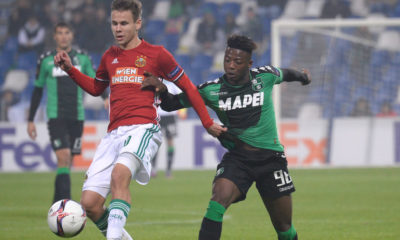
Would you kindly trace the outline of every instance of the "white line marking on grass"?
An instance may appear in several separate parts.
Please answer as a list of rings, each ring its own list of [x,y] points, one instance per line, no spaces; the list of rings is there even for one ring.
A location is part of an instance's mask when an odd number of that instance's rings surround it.
[[[162,221],[164,220],[148,221],[138,221],[128,222],[127,221],[126,226],[155,225],[171,225],[192,224],[197,224],[202,222],[202,218],[196,218],[198,219],[180,220],[168,220]],[[41,222],[40,226],[25,226],[24,229],[27,230],[48,229],[48,228],[47,224]],[[5,227],[0,227],[1,231],[11,231],[19,228],[16,226],[9,226]],[[224,217],[224,221],[233,218],[229,215],[225,215]],[[87,224],[85,228],[95,228],[95,226],[91,224],[88,226]]]
[[[202,221],[202,219],[193,219],[189,220],[175,220],[157,221],[150,221],[138,222],[140,221],[129,222],[126,224],[127,226],[140,225],[165,225],[184,224],[194,224],[201,223]],[[230,215],[226,215],[225,217],[224,215],[224,221],[227,220],[231,219],[231,217]]]
[[[132,209],[131,211],[138,213],[139,212],[155,213],[170,214],[174,214],[191,215],[200,215],[204,214],[203,212],[187,211],[181,211],[163,210],[145,209]]]

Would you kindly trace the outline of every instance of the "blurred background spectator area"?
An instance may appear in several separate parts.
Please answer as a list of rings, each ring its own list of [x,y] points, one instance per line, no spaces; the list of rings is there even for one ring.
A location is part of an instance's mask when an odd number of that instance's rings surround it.
[[[372,18],[400,18],[400,1],[394,0],[225,0],[143,0],[143,27],[139,35],[150,43],[164,46],[172,53],[191,79],[196,85],[214,79],[223,73],[223,57],[226,38],[233,33],[245,34],[252,37],[258,44],[258,50],[253,54],[254,66],[271,64],[271,22],[276,19],[325,19],[342,18],[349,19]],[[286,49],[282,56],[282,67],[303,67],[303,63],[310,68],[320,61],[332,61],[332,66],[340,64],[358,70],[339,73],[323,81],[317,78],[311,87],[296,91],[290,91],[282,87],[282,98],[290,92],[290,99],[282,99],[282,118],[298,117],[302,106],[319,105],[322,109],[320,117],[344,117],[354,115],[353,108],[361,98],[369,101],[370,116],[378,116],[382,109],[381,105],[390,106],[390,115],[395,116],[400,114],[400,82],[399,78],[400,48],[378,48],[388,43],[391,47],[396,44],[400,46],[400,31],[397,27],[381,29],[358,28],[350,30],[352,35],[369,41],[374,47],[363,44],[343,43],[337,42],[334,49],[330,49],[328,40],[322,37],[315,43],[317,38],[301,33],[289,34],[282,39],[281,46]],[[21,116],[25,116],[35,76],[37,59],[42,52],[54,49],[53,26],[60,21],[68,22],[73,26],[75,34],[75,44],[89,52],[96,69],[104,51],[114,43],[110,27],[110,0],[0,0],[0,92],[2,109],[0,119],[4,121],[9,120],[7,109],[13,106],[20,110]],[[23,89],[16,91],[5,86],[7,73],[14,70],[23,70],[27,75],[28,80]],[[103,109],[88,104],[87,119],[99,120],[108,118]],[[320,48],[324,48],[336,54],[326,54],[323,59],[317,54],[309,54]],[[335,106],[326,107],[325,102],[335,100]],[[369,70],[378,69],[382,73],[378,76]],[[20,78],[13,78],[14,84],[19,85]],[[189,110],[188,117],[195,117],[194,111]],[[38,114],[38,120],[45,120],[44,114]],[[340,56],[347,50],[352,52],[346,56]],[[341,89],[331,94],[326,94],[333,89]],[[340,57],[347,57],[344,62]],[[314,65],[306,65],[312,61]]]

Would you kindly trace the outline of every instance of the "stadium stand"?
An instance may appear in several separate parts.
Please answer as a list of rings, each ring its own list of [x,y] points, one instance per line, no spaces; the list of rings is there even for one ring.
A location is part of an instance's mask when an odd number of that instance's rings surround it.
[[[270,40],[271,22],[276,19],[317,19],[332,16],[375,19],[395,17],[400,17],[400,1],[390,1],[338,0],[336,6],[329,9],[333,1],[327,0],[304,0],[270,1],[266,2],[253,0],[246,1],[232,0],[205,0],[197,1],[161,0],[159,1],[143,1],[147,16],[140,34],[147,41],[154,44],[162,44],[173,54],[195,84],[199,84],[217,77],[224,72],[221,57],[226,36],[222,33],[226,15],[233,15],[238,26],[235,32],[241,33],[241,27],[246,25],[246,14],[249,8],[254,9],[262,23],[262,37],[258,51],[254,55],[254,65],[261,65],[269,64],[271,57]],[[348,116],[354,103],[358,97],[372,96],[374,100],[371,106],[372,111],[377,114],[383,101],[391,101],[394,110],[399,114],[400,106],[399,96],[400,86],[398,64],[400,60],[400,44],[391,44],[395,42],[400,42],[400,30],[396,28],[368,27],[371,39],[369,41],[376,43],[377,49],[368,54],[363,55],[363,59],[368,62],[369,68],[381,68],[381,74],[366,69],[363,74],[363,82],[354,82],[352,74],[345,74],[334,80],[333,85],[328,83],[324,85],[314,84],[307,90],[300,90],[301,97],[297,98],[306,103],[318,103],[322,106],[334,98],[339,102],[345,98],[350,98],[349,102],[337,103],[331,108],[322,108],[322,117],[331,116],[332,110],[335,116]],[[355,46],[348,41],[339,40],[335,42],[335,48],[329,48],[328,54],[318,54],[332,43],[322,37],[316,39],[306,39],[304,35],[288,31],[282,41],[282,45],[289,50],[284,52],[282,58],[282,66],[292,66],[297,63],[322,61],[327,64],[326,74],[335,74],[330,70],[338,66],[345,70],[354,63],[354,59],[347,57],[346,53]],[[30,52],[18,54],[18,46],[15,35],[9,32],[4,39],[0,38],[0,84],[4,82],[5,74],[11,69],[22,69],[28,72],[29,82],[25,88],[32,86],[35,75],[37,55]],[[51,39],[51,28],[53,24],[60,20],[72,22],[73,13],[81,11],[83,14],[83,9],[104,7],[109,13],[109,2],[105,0],[91,1],[84,3],[67,4],[64,14],[59,13],[58,1],[41,0],[30,3],[34,13],[38,16],[47,32],[46,39]],[[202,18],[205,13],[212,13],[219,24],[219,33],[216,42],[220,43],[220,49],[211,55],[207,55],[200,49],[196,37],[197,30]],[[11,13],[16,9],[24,12],[20,5],[20,0],[3,0],[1,4],[0,19],[0,32],[4,32],[15,19],[11,19]],[[297,116],[304,109],[300,106],[296,109],[283,107],[281,114],[285,117]],[[97,68],[104,49],[89,52]],[[166,26],[170,23],[179,25],[172,30]],[[46,41],[45,51],[51,49],[50,41]],[[88,119],[94,119],[99,115],[93,112]],[[332,86],[336,89],[332,96],[328,94]],[[356,55],[365,50],[358,50],[351,54]],[[381,76],[381,84],[377,84],[376,79]],[[185,19],[182,27],[178,18]],[[343,34],[354,34],[351,29]],[[45,11],[48,7],[53,11]],[[309,55],[310,50],[315,54]],[[318,69],[309,69],[314,72]]]

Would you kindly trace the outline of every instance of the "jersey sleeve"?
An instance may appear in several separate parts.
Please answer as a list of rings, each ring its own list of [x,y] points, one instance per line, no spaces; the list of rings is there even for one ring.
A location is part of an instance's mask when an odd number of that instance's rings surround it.
[[[181,93],[177,95],[179,101],[185,108],[192,107],[192,106],[186,94],[185,93]],[[203,100],[204,100],[206,106],[207,105],[210,103],[207,98],[208,95],[207,94],[205,89],[203,88],[198,88],[198,91]]]
[[[273,66],[267,65],[265,66],[263,66],[251,69],[256,75],[261,74],[268,74],[275,84],[280,84],[282,81],[283,76],[282,71],[281,69]]]
[[[34,82],[34,86],[36,87],[43,88],[46,82],[47,75],[48,75],[46,67],[46,64],[43,64],[43,63],[45,59],[43,56],[38,60],[37,65],[36,74],[36,78]]]
[[[86,55],[83,55],[83,63],[84,61],[83,68],[83,73],[84,73],[89,76],[94,78],[96,75],[95,70],[94,70],[92,61],[90,57]]]
[[[105,82],[109,82],[109,77],[108,72],[106,66],[106,52],[102,57],[100,63],[100,64],[96,72],[95,79],[99,81]]]
[[[184,71],[179,65],[174,58],[171,53],[170,53],[164,48],[162,46],[158,57],[158,62],[157,66],[159,66],[159,70],[163,78],[169,81],[175,82],[177,80],[184,74]]]

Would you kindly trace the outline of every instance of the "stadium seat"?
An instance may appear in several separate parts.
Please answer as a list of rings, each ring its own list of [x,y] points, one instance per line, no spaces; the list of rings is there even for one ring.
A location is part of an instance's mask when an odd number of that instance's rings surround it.
[[[255,65],[253,66],[259,66],[270,65],[271,63],[271,53],[270,49],[266,49],[268,50],[265,50],[262,54],[257,57],[256,58]]]
[[[378,38],[377,47],[378,49],[383,50],[396,51],[400,51],[400,33],[399,35],[398,31],[395,31],[391,30],[393,31],[385,31],[381,33],[380,34]]]
[[[187,54],[176,54],[175,57],[175,59],[180,66],[186,71],[190,71],[189,70],[191,67],[191,55]]]
[[[94,69],[97,69],[99,67],[101,60],[102,54],[100,53],[90,52],[92,53],[89,53],[90,58],[91,58]]]
[[[165,38],[164,39],[165,43],[164,45],[166,49],[172,53],[173,53],[178,49],[179,45],[179,34],[174,34],[170,33],[172,34],[165,34]]]
[[[399,18],[400,16],[400,4],[397,4],[397,5],[393,11],[391,12],[390,17],[394,17]]]
[[[242,6],[238,3],[234,2],[226,2],[222,3],[219,9],[221,15],[225,15],[224,16],[229,13],[232,13],[235,17],[239,15],[241,7]]]
[[[171,1],[167,0],[159,0],[158,2],[157,0],[153,10],[152,19],[162,20],[163,21],[167,20],[170,7],[171,3]]]
[[[37,63],[37,56],[36,52],[30,51],[31,52],[21,53],[19,54],[17,60],[17,68],[19,69],[23,69],[28,71],[30,75],[35,74]]]
[[[218,72],[210,71],[212,72],[208,72],[206,77],[205,80],[206,81],[212,81],[219,78],[220,77],[224,75],[224,72]]]
[[[15,54],[17,52],[18,48],[18,41],[17,37],[9,37],[6,41],[4,45],[3,51],[9,51]]]
[[[156,39],[160,36],[164,34],[165,24],[166,26],[166,24],[164,20],[149,20],[148,22],[144,24],[144,32],[143,32],[147,41],[151,43],[155,43],[154,42],[158,40]]]
[[[195,17],[190,20],[187,32],[180,38],[179,47],[179,53],[191,53],[191,51],[195,48],[197,44],[196,39],[196,35],[199,25],[200,24],[202,19],[199,17]]]
[[[384,50],[375,50],[377,51],[373,51],[371,58],[370,64],[374,67],[381,66],[384,64],[389,57],[389,52]]]
[[[185,71],[188,77],[190,78],[194,85],[196,85],[196,86],[204,82],[205,80],[203,76],[203,71],[198,69],[187,69]]]
[[[369,9],[367,5],[365,0],[352,0],[350,4],[350,8],[353,15],[358,16],[364,17],[368,15],[369,13]]]
[[[213,62],[213,57],[209,55],[203,54],[197,54],[199,55],[195,55],[194,57],[191,65],[193,69],[201,70],[205,70],[210,68]]]
[[[216,72],[223,72],[224,70],[224,66],[223,66],[225,54],[225,53],[226,52],[221,50],[216,53],[213,58],[213,62],[211,67],[211,71]]]
[[[218,4],[213,2],[204,2],[200,7],[198,11],[197,12],[196,16],[198,17],[202,17],[206,12],[211,12],[214,16],[218,16],[219,14],[219,8],[220,8]]]
[[[286,5],[283,11],[282,18],[286,18],[291,19],[300,18],[304,17],[304,15],[306,11],[306,2],[303,0],[289,0]]]
[[[325,3],[325,0],[309,0],[309,1],[306,6],[305,15],[305,17],[319,18],[321,15],[323,7]]]
[[[28,84],[29,78],[28,72],[25,70],[19,69],[17,70],[10,70],[6,75],[5,80],[2,86],[2,91],[9,90],[10,90],[16,93],[20,93],[25,89]]]

